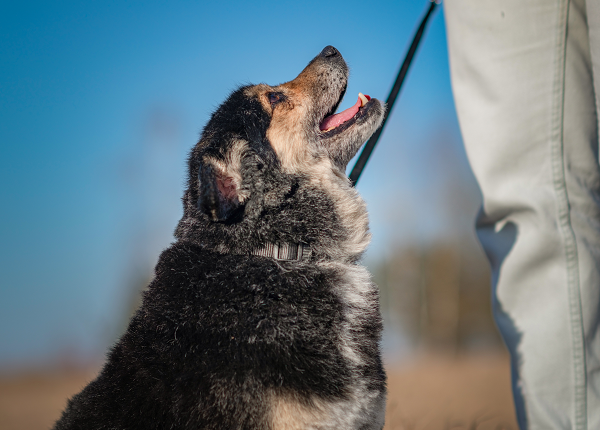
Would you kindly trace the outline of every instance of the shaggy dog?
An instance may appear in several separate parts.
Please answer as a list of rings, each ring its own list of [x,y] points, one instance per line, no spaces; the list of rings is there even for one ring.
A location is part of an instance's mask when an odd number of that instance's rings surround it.
[[[344,173],[346,165],[366,139],[379,127],[385,110],[379,101],[360,95],[356,106],[333,116],[346,90],[349,68],[338,51],[329,45],[294,80],[278,86],[261,85],[240,87],[214,112],[189,158],[189,175],[183,200],[184,214],[175,231],[177,241],[160,255],[154,277],[125,333],[111,351],[101,374],[70,401],[55,430],[133,429],[382,429],[384,421],[386,385],[379,347],[381,328],[378,290],[359,261],[370,239],[366,207]]]

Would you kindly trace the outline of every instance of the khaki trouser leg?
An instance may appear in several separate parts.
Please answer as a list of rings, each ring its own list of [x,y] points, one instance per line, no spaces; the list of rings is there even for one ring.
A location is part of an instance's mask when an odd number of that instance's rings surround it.
[[[478,235],[492,265],[494,311],[496,322],[511,353],[515,402],[519,424],[524,429],[600,429],[600,334],[599,329],[600,293],[600,174],[598,164],[598,127],[593,70],[600,71],[598,13],[587,9],[584,0],[446,0],[445,7],[452,80],[459,120],[469,159],[483,194],[483,206],[477,220]],[[589,9],[600,9],[596,3]]]

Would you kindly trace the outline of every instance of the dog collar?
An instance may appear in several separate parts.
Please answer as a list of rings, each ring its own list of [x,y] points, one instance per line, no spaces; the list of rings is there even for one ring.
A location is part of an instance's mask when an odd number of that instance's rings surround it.
[[[291,261],[296,260],[306,260],[310,257],[311,250],[309,245],[301,243],[297,244],[285,243],[270,243],[261,248],[253,251],[252,255],[267,257],[273,258],[277,260]]]

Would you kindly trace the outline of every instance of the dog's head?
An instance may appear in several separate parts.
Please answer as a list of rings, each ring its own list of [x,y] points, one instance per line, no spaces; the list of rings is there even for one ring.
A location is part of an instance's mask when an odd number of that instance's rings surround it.
[[[188,187],[184,196],[184,215],[176,231],[176,237],[219,251],[246,253],[270,243],[302,243],[310,245],[314,258],[357,259],[369,242],[368,223],[364,204],[345,176],[346,165],[382,121],[384,109],[380,101],[362,96],[354,107],[335,115],[347,87],[348,68],[340,53],[329,45],[292,81],[276,86],[262,84],[239,88],[213,113],[189,159]]]

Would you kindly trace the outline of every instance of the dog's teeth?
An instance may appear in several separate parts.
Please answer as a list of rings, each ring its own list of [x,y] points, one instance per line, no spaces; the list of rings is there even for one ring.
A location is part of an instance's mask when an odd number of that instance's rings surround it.
[[[366,96],[359,92],[359,95],[358,95],[361,100],[361,107],[365,106],[368,102],[368,100]]]

